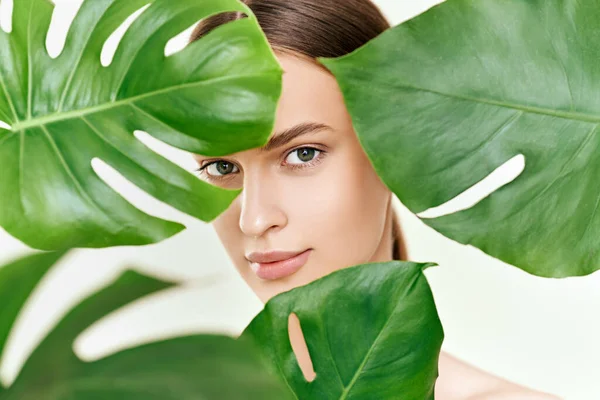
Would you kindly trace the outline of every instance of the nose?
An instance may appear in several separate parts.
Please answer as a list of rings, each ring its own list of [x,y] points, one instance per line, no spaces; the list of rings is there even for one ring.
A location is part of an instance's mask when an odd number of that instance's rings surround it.
[[[241,231],[246,235],[252,237],[259,237],[270,231],[283,228],[287,223],[287,216],[280,207],[279,201],[280,197],[277,182],[264,173],[251,175],[247,172],[244,177],[244,183],[241,195],[241,210],[239,224]]]

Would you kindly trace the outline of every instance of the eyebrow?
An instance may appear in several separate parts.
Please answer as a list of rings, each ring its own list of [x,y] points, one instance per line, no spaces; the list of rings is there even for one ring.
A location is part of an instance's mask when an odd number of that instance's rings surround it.
[[[302,135],[319,132],[325,130],[334,130],[332,127],[326,124],[313,122],[303,122],[279,132],[272,136],[268,143],[259,149],[262,152],[267,152],[280,147],[284,146],[296,138]],[[198,160],[197,156],[201,156],[199,155],[194,155],[194,159],[200,164],[203,164],[206,160]]]
[[[266,145],[259,149],[264,153],[283,146],[287,144],[296,138],[305,134],[314,133],[325,130],[334,130],[331,126],[325,124],[312,122],[304,122],[277,133],[272,137]]]

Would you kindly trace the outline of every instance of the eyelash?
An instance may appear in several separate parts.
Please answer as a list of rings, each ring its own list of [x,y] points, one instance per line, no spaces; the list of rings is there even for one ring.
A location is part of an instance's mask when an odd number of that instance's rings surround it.
[[[291,154],[299,150],[306,149],[312,149],[318,151],[318,153],[315,158],[307,162],[299,164],[294,164],[288,165],[288,168],[295,170],[299,170],[315,166],[320,163],[325,156],[327,152],[319,148],[305,145],[291,150],[285,154],[284,161]],[[208,180],[215,181],[221,181],[229,178],[231,176],[236,174],[232,173],[220,176],[212,176],[206,173],[206,168],[220,161],[226,161],[224,160],[214,160],[194,170],[200,173],[198,175],[205,175]]]

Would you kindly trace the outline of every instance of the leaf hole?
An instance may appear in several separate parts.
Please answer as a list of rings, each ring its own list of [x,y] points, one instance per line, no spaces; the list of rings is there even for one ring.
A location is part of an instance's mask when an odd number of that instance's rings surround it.
[[[13,0],[0,0],[0,28],[7,33],[12,32],[12,22],[13,4],[14,4]]]
[[[199,38],[198,36],[199,30],[211,30],[217,27],[236,20],[247,17],[247,14],[240,12],[233,12],[222,12],[202,19],[195,22],[189,27],[169,40],[166,44],[164,54],[166,58],[182,50],[193,41],[192,38]]]
[[[189,27],[177,35],[172,38],[167,42],[165,46],[164,53],[165,57],[168,57],[184,49],[188,44],[188,39],[197,25],[201,21],[197,21]]]
[[[152,3],[150,3],[137,10],[128,17],[107,39],[104,44],[102,49],[100,59],[102,66],[107,67],[112,63],[114,56],[119,45],[122,39],[126,32],[133,23]]]
[[[134,135],[140,142],[154,152],[191,173],[195,169],[197,168],[197,163],[193,157],[193,154],[184,150],[177,148],[157,139],[151,135],[144,131],[139,130],[135,130]]]
[[[12,129],[10,125],[7,123],[1,120],[0,121],[0,128],[7,129],[5,130],[10,130]]]
[[[75,1],[73,2],[61,2],[55,3],[50,24],[46,38],[46,49],[50,57],[54,59],[58,57],[63,51],[70,28],[82,4],[82,1]]]
[[[128,202],[146,214],[166,220],[181,222],[190,220],[191,218],[173,207],[155,198],[137,186],[126,178],[110,165],[96,157],[91,160],[92,168],[99,178]]]
[[[236,11],[229,11],[216,14],[203,19],[194,24],[191,31],[187,37],[188,44],[200,39],[216,29],[229,23],[248,17],[247,13]]]
[[[228,287],[226,282],[229,278],[225,274],[217,273],[206,275],[194,284],[185,278],[175,277],[170,273],[151,271],[146,264],[143,269],[135,268],[139,273],[149,273],[159,279],[178,282],[176,286],[141,296],[99,318],[82,331],[73,343],[73,351],[83,362],[95,362],[105,357],[134,347],[193,334],[209,334],[233,336],[239,332],[239,328],[225,319],[220,308],[210,308],[210,300],[222,295],[224,289]],[[200,299],[206,299],[206,307],[189,307]],[[128,272],[122,271],[121,276]],[[112,282],[119,278],[115,276]],[[160,324],[155,323],[158,318]]]
[[[429,209],[416,215],[420,218],[436,218],[451,214],[471,208],[497,190],[513,181],[522,174],[525,168],[525,159],[524,155],[520,154],[507,161],[496,169],[486,177],[454,198],[441,205]]]
[[[291,313],[288,318],[288,330],[290,342],[293,351],[304,376],[308,382],[312,382],[316,376],[306,342],[302,331],[299,319],[295,313]]]

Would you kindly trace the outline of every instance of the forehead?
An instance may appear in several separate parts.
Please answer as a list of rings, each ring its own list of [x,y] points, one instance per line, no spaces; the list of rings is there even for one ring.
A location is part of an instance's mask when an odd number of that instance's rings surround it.
[[[322,122],[334,126],[339,126],[347,122],[348,116],[344,103],[342,94],[334,76],[312,62],[302,58],[276,52],[276,56],[284,71],[282,85],[282,92],[277,109],[274,132],[279,132],[296,124],[307,121]]]

